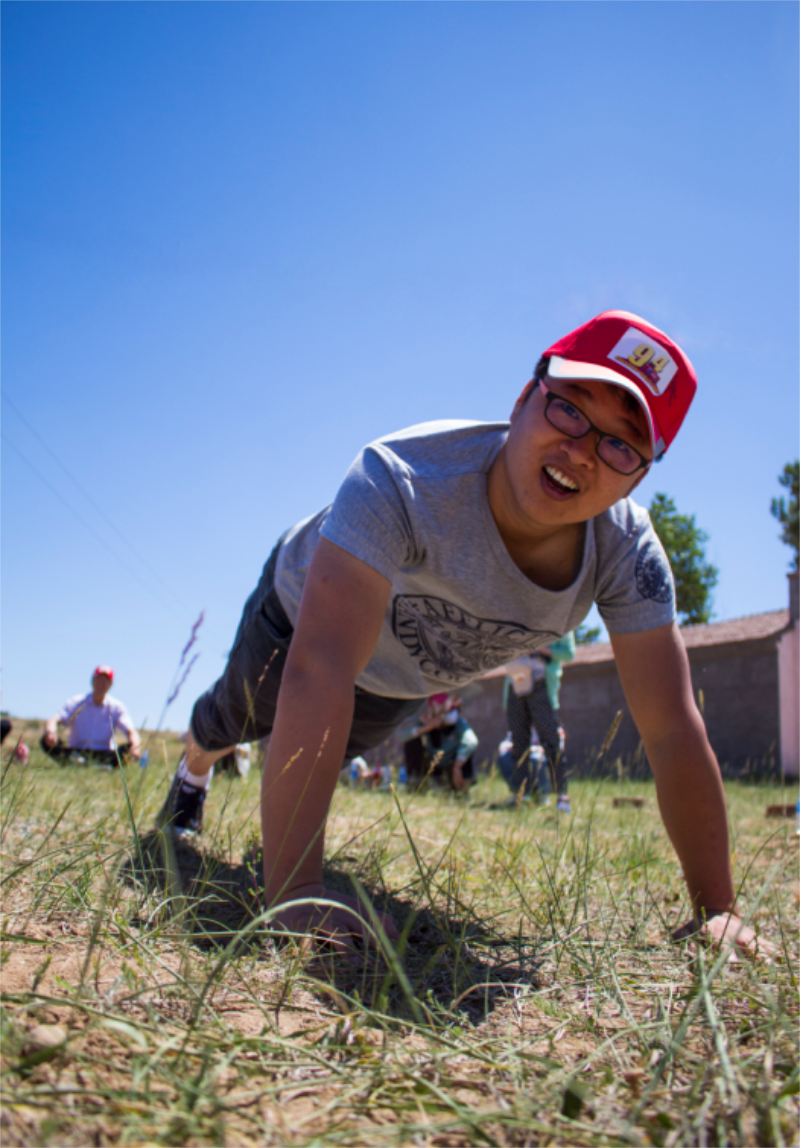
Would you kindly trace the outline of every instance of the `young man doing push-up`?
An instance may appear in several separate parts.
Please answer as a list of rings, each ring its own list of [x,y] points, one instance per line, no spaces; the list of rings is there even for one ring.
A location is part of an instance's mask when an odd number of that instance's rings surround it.
[[[682,867],[696,919],[737,933],[726,811],[719,769],[693,698],[688,661],[675,620],[674,588],[667,560],[645,512],[628,497],[675,438],[696,391],[696,375],[687,357],[668,336],[632,313],[605,312],[549,347],[515,405],[509,423],[433,422],[392,434],[367,446],[353,463],[332,505],[285,533],[247,603],[224,675],[194,706],[189,741],[159,821],[179,832],[198,828],[213,763],[238,742],[272,734],[263,773],[262,805],[266,906],[289,904],[276,919],[295,932],[318,931],[349,945],[352,935],[368,936],[355,900],[325,890],[322,878],[325,821],[343,761],[379,744],[432,694],[456,688],[577,628],[595,601],[608,630],[625,695],[654,773],[661,815]],[[752,943],[752,931],[739,931],[739,943]],[[383,918],[388,936],[397,937],[393,921]],[[340,909],[314,903],[318,899],[335,901]]]

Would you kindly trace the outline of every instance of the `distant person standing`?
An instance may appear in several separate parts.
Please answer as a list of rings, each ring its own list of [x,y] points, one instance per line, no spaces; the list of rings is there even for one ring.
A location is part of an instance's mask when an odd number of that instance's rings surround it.
[[[557,811],[569,813],[571,809],[567,788],[567,764],[564,749],[564,735],[558,716],[560,686],[563,662],[572,660],[575,655],[574,632],[569,632],[531,655],[525,655],[485,675],[486,679],[507,673],[504,697],[512,746],[511,752],[515,767],[509,784],[515,793],[523,787],[531,795],[536,787],[534,762],[531,757],[531,734],[535,730],[545,754],[557,798]]]
[[[141,741],[126,708],[122,702],[108,695],[115,675],[110,666],[100,665],[93,672],[91,692],[71,697],[56,715],[48,720],[40,743],[43,750],[55,760],[92,759],[100,763],[113,766],[129,757],[139,759],[141,752]],[[59,724],[69,731],[69,743],[65,744],[59,739],[57,729]],[[114,733],[119,730],[127,736],[128,744],[120,745],[115,744]]]

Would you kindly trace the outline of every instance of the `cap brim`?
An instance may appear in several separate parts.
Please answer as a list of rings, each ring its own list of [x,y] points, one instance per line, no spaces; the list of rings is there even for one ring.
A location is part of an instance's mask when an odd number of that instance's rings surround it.
[[[595,364],[570,360],[554,355],[548,359],[548,376],[555,379],[572,380],[595,380],[621,387],[637,399],[645,414],[655,458],[663,452],[665,445],[653,418],[644,393],[634,382],[612,369]]]

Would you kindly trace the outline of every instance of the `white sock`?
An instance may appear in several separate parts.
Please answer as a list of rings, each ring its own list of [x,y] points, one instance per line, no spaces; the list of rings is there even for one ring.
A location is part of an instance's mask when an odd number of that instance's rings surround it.
[[[213,764],[210,768],[209,771],[203,774],[197,774],[189,771],[184,754],[180,762],[176,772],[176,777],[187,784],[195,788],[206,790],[209,788],[211,780],[213,776]]]

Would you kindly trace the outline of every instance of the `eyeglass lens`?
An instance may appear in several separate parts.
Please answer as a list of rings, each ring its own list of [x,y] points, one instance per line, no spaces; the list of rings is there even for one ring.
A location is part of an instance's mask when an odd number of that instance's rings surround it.
[[[551,393],[546,411],[548,421],[559,430],[573,438],[580,438],[593,428],[589,419],[579,408]],[[615,437],[598,432],[600,436],[597,448],[598,455],[613,469],[623,474],[630,474],[639,468],[642,460],[636,451],[623,441]]]

